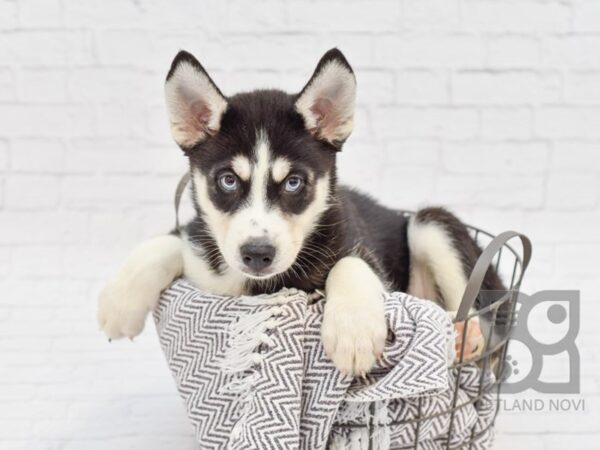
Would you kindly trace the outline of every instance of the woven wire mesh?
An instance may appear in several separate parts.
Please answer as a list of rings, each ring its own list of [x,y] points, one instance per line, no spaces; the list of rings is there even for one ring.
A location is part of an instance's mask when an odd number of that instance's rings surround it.
[[[501,385],[506,379],[505,365],[511,330],[517,305],[518,295],[523,276],[523,265],[521,256],[510,244],[504,244],[495,256],[492,266],[500,276],[506,287],[506,291],[496,294],[495,299],[487,306],[477,310],[468,316],[464,323],[462,334],[462,345],[458,353],[457,359],[450,369],[455,372],[457,381],[454,391],[453,400],[451,409],[443,413],[450,414],[450,422],[447,437],[446,449],[470,449],[478,438],[494,426],[495,419],[499,411]],[[451,447],[455,411],[473,404],[478,411],[483,397],[495,390],[494,418],[487,427],[476,432],[473,426],[469,440],[457,446]],[[457,404],[459,387],[458,382],[461,372],[466,364],[476,364],[480,370],[479,388],[477,396],[464,403]],[[464,355],[464,350],[469,323],[475,318],[479,318],[480,323],[488,325],[482,328],[485,340],[485,347],[479,356],[465,360]],[[494,235],[478,228],[468,226],[471,235],[481,248],[485,248],[493,239]],[[495,379],[494,383],[483,383],[487,371],[492,371]],[[431,416],[423,418],[419,407],[417,419],[417,423],[431,419]],[[417,432],[414,448],[418,448],[419,442],[419,436]],[[500,321],[499,312],[502,308],[506,312]],[[481,290],[479,296],[486,295]]]
[[[422,396],[417,399],[417,416],[409,420],[391,422],[389,426],[414,426],[415,436],[413,449],[419,448],[421,427],[424,422],[445,415],[450,415],[445,448],[449,450],[464,449],[471,449],[478,439],[493,427],[499,410],[501,385],[506,380],[505,364],[510,335],[517,304],[518,294],[523,275],[523,263],[521,255],[511,245],[505,244],[495,255],[492,265],[504,283],[506,290],[501,292],[496,291],[492,301],[468,315],[464,322],[462,333],[462,344],[455,361],[449,368],[454,374],[456,382],[453,393],[451,407],[443,411],[432,414],[424,415],[422,409]],[[452,445],[452,438],[455,431],[455,412],[471,405],[479,412],[481,404],[490,393],[494,395],[494,412],[493,419],[487,427],[476,431],[476,425],[472,425],[470,438],[458,445]],[[480,370],[479,386],[477,395],[462,403],[458,402],[460,387],[459,383],[461,372],[466,365],[477,365]],[[485,339],[485,347],[477,357],[464,358],[466,338],[470,324],[475,318],[479,318],[482,333]],[[470,234],[481,248],[485,248],[494,238],[493,234],[472,226],[467,226]],[[484,378],[492,371],[494,382],[484,382]],[[479,291],[479,298],[487,293]],[[370,430],[374,429],[373,424],[368,424]]]

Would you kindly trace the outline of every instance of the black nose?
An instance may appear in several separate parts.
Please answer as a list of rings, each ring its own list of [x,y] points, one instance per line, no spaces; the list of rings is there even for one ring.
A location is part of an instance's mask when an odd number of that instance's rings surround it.
[[[271,265],[275,256],[276,250],[274,246],[264,239],[257,239],[255,240],[251,240],[241,246],[240,251],[244,264],[251,269],[257,271],[263,270]]]

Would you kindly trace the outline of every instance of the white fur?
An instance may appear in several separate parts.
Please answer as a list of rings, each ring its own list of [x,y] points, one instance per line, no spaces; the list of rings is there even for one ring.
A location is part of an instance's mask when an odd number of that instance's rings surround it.
[[[248,278],[255,278],[252,274],[247,273],[247,269],[241,259],[240,247],[251,238],[267,238],[276,249],[276,256],[270,268],[269,276],[286,271],[295,261],[305,239],[313,229],[320,215],[327,209],[329,194],[329,180],[328,175],[315,181],[315,197],[310,206],[300,215],[287,215],[274,206],[267,203],[266,191],[273,169],[272,153],[266,132],[260,131],[255,146],[255,159],[251,167],[251,186],[247,206],[232,214],[222,212],[215,207],[208,194],[208,180],[197,170],[192,171],[192,180],[195,186],[196,200],[228,266]]]
[[[267,187],[269,180],[269,173],[272,151],[271,153],[270,144],[267,134],[264,130],[259,130],[258,135],[254,150],[256,160],[253,168],[250,198],[250,202],[256,211],[267,212],[268,209],[266,204],[267,198]]]
[[[320,216],[326,211],[329,206],[330,192],[330,176],[327,174],[322,177],[314,181],[315,187],[314,186],[315,194],[314,199],[302,214],[293,216],[289,218],[290,226],[292,231],[291,235],[295,245],[298,245],[297,251],[299,251],[305,238],[314,230]]]
[[[409,292],[416,296],[441,302],[453,320],[460,306],[467,282],[460,256],[451,238],[442,225],[433,222],[425,223],[419,223],[414,218],[409,222],[408,233],[408,242],[411,255],[411,281],[409,287]],[[469,335],[469,344],[465,348],[464,360],[478,356],[484,350],[484,339],[480,332]],[[470,326],[480,328],[478,317],[474,317],[469,320]],[[462,335],[462,324],[456,324],[457,332]],[[438,287],[442,298],[436,298]],[[470,313],[476,312],[472,307]]]
[[[383,283],[366,262],[357,257],[345,257],[338,261],[329,273],[326,283],[326,302],[322,330],[323,345],[327,354],[331,357],[337,368],[343,372],[362,376],[371,368],[383,351],[387,334],[387,326],[384,313],[384,301],[385,289]]]
[[[249,205],[232,215],[222,212],[215,207],[208,194],[208,180],[198,169],[192,170],[192,179],[197,202],[200,206],[204,218],[225,260],[219,275],[211,270],[201,248],[193,248],[188,237],[162,236],[146,242],[134,250],[121,269],[101,294],[98,318],[101,327],[110,338],[133,337],[142,331],[147,313],[156,306],[162,291],[176,278],[182,275],[201,290],[217,294],[238,295],[244,293],[246,281],[253,276],[244,272],[244,266],[240,259],[240,246],[252,237],[264,236],[271,240],[278,252],[273,265],[273,273],[284,272],[293,264],[305,239],[313,229],[319,217],[328,208],[329,190],[329,180],[327,176],[315,181],[315,198],[309,207],[300,215],[286,215],[276,208],[270,207],[266,201],[266,186],[272,171],[270,147],[265,133],[260,133],[255,148],[256,160],[251,167],[252,184]],[[238,170],[244,170],[242,161],[238,159]]]
[[[165,85],[166,106],[168,110],[171,132],[174,139],[181,147],[190,147],[204,139],[208,133],[213,133],[219,130],[221,118],[227,107],[227,102],[218,91],[207,76],[187,61],[181,61]],[[209,112],[206,121],[199,120],[197,112],[199,108],[208,108]]]
[[[442,225],[433,222],[421,223],[411,218],[408,229],[408,242],[412,260],[411,265],[413,271],[421,268],[423,272],[419,276],[426,280],[430,280],[428,284],[432,281],[437,285],[444,300],[445,306],[448,311],[454,312],[458,311],[467,282],[460,256],[454,245],[452,240]],[[430,286],[426,286],[424,290],[428,293],[436,290]]]
[[[332,142],[337,141],[343,141],[352,133],[356,90],[356,81],[352,72],[339,61],[331,60],[322,67],[318,74],[314,76],[296,103],[296,109],[304,118],[307,129]],[[323,102],[327,102],[330,107],[327,113],[321,114],[314,108]]]
[[[98,321],[101,328],[109,338],[128,337],[132,338],[142,331],[147,313],[153,309],[158,303],[162,290],[169,286],[173,280],[181,275],[183,270],[182,243],[179,237],[169,235],[153,238],[143,243],[132,252],[116,275],[101,293],[99,300]]]
[[[278,157],[274,162],[272,168],[272,177],[275,182],[280,183],[286,178],[289,173],[291,168],[291,164],[287,159],[282,157]]]
[[[186,235],[183,236],[184,244],[182,247],[183,267],[183,273],[184,277],[198,288],[206,292],[222,295],[230,295],[234,296],[243,294],[246,280],[245,276],[239,272],[234,270],[227,266],[222,267],[222,272],[218,274],[211,269],[206,259],[199,249],[193,248]]]
[[[232,168],[239,178],[245,181],[249,181],[251,174],[251,166],[250,162],[247,157],[241,155],[237,155],[232,161]]]

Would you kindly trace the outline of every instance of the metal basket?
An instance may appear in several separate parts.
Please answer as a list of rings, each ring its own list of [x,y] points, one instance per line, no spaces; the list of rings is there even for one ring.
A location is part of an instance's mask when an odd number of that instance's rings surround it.
[[[465,364],[478,364],[481,370],[478,395],[465,403],[457,404],[458,385],[455,389],[451,410],[445,412],[451,414],[446,449],[455,448],[470,448],[476,439],[494,425],[499,409],[500,392],[502,384],[508,376],[505,371],[506,356],[516,309],[520,287],[531,256],[531,243],[527,237],[516,232],[508,231],[495,236],[476,227],[468,226],[472,236],[483,250],[471,274],[457,315],[454,322],[465,322],[462,335],[462,346],[459,352],[457,361],[452,365],[451,370],[457,371],[457,378]],[[455,411],[472,403],[477,409],[478,403],[485,393],[483,380],[486,370],[492,370],[496,381],[485,387],[486,391],[495,390],[496,397],[494,419],[486,428],[476,434],[473,430],[468,441],[456,447],[449,446],[453,430]],[[490,266],[499,273],[506,286],[506,291],[489,305],[471,314],[468,313],[478,297],[483,294],[482,285],[485,274]],[[482,330],[485,337],[485,347],[480,356],[467,361],[463,360],[464,347],[469,322],[475,317],[480,317],[480,322],[488,324],[487,330]],[[520,239],[523,247],[522,256],[507,242],[514,238]],[[498,313],[501,308],[506,308],[509,312],[508,320],[498,323]],[[417,423],[430,418],[422,416],[419,409]],[[489,362],[495,355],[498,359],[494,368]],[[499,334],[493,333],[498,325],[501,330]],[[418,432],[414,448],[418,448]]]
[[[414,449],[419,448],[419,431],[422,423],[436,417],[449,414],[450,418],[445,449],[471,449],[477,439],[493,427],[499,410],[501,385],[506,380],[505,365],[507,351],[517,303],[520,286],[531,256],[531,244],[527,236],[509,230],[496,236],[479,228],[467,226],[471,235],[483,250],[472,271],[458,312],[453,323],[464,322],[462,345],[457,359],[450,369],[456,373],[457,381],[465,365],[477,364],[481,370],[478,395],[468,401],[458,404],[458,381],[454,389],[451,408],[438,413],[426,415],[422,414],[422,398],[417,399],[417,416],[410,420],[392,422],[390,425],[414,427],[415,433]],[[456,411],[472,404],[478,411],[481,398],[491,393],[495,399],[493,419],[488,426],[477,432],[472,428],[470,439],[457,446],[451,446],[451,438],[454,431],[454,415]],[[484,351],[477,357],[464,361],[463,354],[469,322],[478,316],[481,322],[488,325],[482,328],[486,343]],[[495,291],[496,299],[484,308],[480,309],[473,313],[470,312],[478,297],[485,293],[482,288],[485,275],[490,266],[499,273],[507,290],[500,293]],[[521,255],[507,242],[516,237],[521,240],[523,250]],[[493,371],[495,382],[484,385],[484,377],[489,370]],[[502,308],[508,311],[508,317],[498,324],[498,311]],[[373,424],[369,424],[369,429],[374,430]],[[491,359],[495,359],[495,363],[491,364]]]
[[[458,404],[459,384],[455,385],[451,409],[425,416],[422,413],[422,398],[418,399],[417,414],[415,418],[410,420],[393,422],[388,425],[414,426],[415,432],[414,450],[419,447],[419,429],[423,422],[442,415],[450,414],[450,422],[448,427],[446,449],[471,449],[476,439],[493,427],[499,409],[500,391],[502,384],[507,378],[504,371],[508,346],[518,298],[518,293],[531,256],[531,242],[525,235],[512,231],[506,231],[496,236],[477,227],[467,226],[472,237],[483,250],[476,263],[469,278],[460,306],[453,323],[464,322],[462,337],[463,344],[457,360],[449,369],[455,371],[458,379],[464,366],[468,364],[477,364],[481,370],[478,395],[466,402]],[[488,426],[476,433],[473,427],[469,440],[457,446],[451,446],[455,412],[472,404],[477,408],[483,396],[495,391],[496,401],[493,419]],[[495,300],[485,307],[470,313],[472,307],[476,301],[484,292],[482,288],[486,272],[491,267],[498,272],[506,288]],[[478,316],[481,323],[487,323],[486,329],[482,329],[486,343],[484,351],[477,357],[465,361],[463,356],[469,322]],[[182,194],[189,180],[189,171],[180,180],[176,190],[175,203],[176,229],[179,228],[178,210]],[[507,242],[514,238],[520,239],[523,247],[522,256]],[[493,370],[495,381],[483,388],[483,380],[487,370]],[[502,308],[509,313],[499,324],[498,311]],[[399,212],[408,217],[414,213],[408,211]],[[495,368],[489,363],[492,358],[496,359]],[[371,422],[368,426],[370,432],[375,428]],[[499,329],[501,333],[494,333]],[[356,425],[345,425],[351,427]]]

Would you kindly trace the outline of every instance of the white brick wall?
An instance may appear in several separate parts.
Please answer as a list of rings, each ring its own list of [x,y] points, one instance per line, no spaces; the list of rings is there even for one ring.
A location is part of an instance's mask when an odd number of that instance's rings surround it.
[[[175,51],[183,47],[197,54],[226,93],[257,87],[301,88],[323,51],[339,45],[355,68],[360,88],[356,130],[339,159],[342,178],[373,193],[392,206],[410,208],[433,203],[445,203],[468,221],[495,232],[510,228],[524,231],[532,237],[536,252],[525,289],[572,288],[582,290],[582,329],[578,341],[582,357],[582,386],[586,412],[501,413],[498,448],[529,449],[597,448],[600,431],[599,290],[597,256],[600,246],[600,0],[402,0],[348,1],[257,0],[251,1],[83,0],[0,0],[0,449],[195,449],[190,429],[151,328],[135,341],[109,344],[95,329],[95,299],[100,286],[130,247],[143,238],[167,230],[172,223],[171,194],[186,163],[168,136],[161,85]],[[562,365],[554,364],[554,376],[562,375]]]

